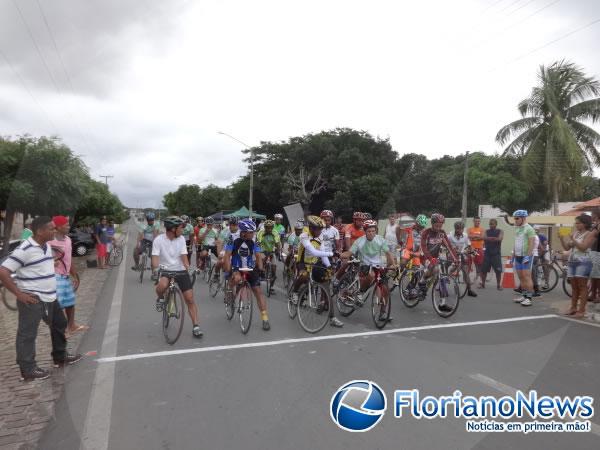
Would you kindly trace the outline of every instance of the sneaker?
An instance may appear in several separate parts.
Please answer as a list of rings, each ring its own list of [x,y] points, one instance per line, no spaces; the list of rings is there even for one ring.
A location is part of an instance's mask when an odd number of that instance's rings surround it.
[[[513,291],[519,293],[523,292],[521,291],[523,290],[519,287],[520,288],[514,288]]]
[[[477,297],[478,295],[474,291],[470,290],[468,290],[467,295],[471,297]]]
[[[200,328],[199,325],[194,325],[193,328],[192,332],[194,337],[197,338],[201,338],[203,337],[203,333]]]
[[[444,304],[439,305],[439,310],[443,312],[451,312],[452,310],[452,308],[451,307],[444,303]]]
[[[268,320],[263,320],[262,324],[262,328],[265,332],[266,331],[270,330],[270,324]]]
[[[525,297],[523,296],[518,296],[520,297],[516,297],[513,299],[514,303],[520,303],[525,300]]]
[[[330,320],[330,326],[340,328],[344,326],[343,322],[342,322],[338,319],[336,317],[332,317]]]
[[[541,293],[539,291],[535,291],[532,295],[532,297],[541,297]]]
[[[67,353],[64,358],[65,359],[59,360],[54,360],[54,367],[56,368],[74,364],[79,361],[83,358],[83,354],[76,354],[74,355]]]
[[[21,371],[21,381],[30,381],[47,379],[50,375],[49,371],[40,368],[36,366],[34,369],[28,372]]]
[[[532,302],[530,298],[525,298],[519,303],[523,306],[531,306],[532,304]]]

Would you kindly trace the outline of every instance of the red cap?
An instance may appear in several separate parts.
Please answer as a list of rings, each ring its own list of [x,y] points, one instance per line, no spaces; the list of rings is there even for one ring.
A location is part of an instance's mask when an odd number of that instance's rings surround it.
[[[60,227],[65,225],[69,223],[69,219],[67,217],[63,216],[54,216],[52,219],[53,223],[54,221],[55,226]]]

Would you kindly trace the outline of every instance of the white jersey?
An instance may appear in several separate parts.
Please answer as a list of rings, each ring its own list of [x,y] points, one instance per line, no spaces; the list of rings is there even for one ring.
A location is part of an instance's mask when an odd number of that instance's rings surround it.
[[[467,235],[463,233],[460,237],[457,237],[455,233],[448,234],[449,241],[453,248],[459,253],[463,251],[466,247],[471,245],[470,240]]]
[[[327,228],[323,228],[322,232],[319,237],[319,238],[322,243],[322,251],[333,252],[336,250],[336,241],[340,239],[339,231],[335,227],[331,226]]]

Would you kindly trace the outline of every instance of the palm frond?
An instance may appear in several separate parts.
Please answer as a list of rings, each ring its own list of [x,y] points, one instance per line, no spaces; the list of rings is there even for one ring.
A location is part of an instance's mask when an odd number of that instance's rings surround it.
[[[520,156],[524,155],[529,146],[536,138],[542,131],[541,129],[543,125],[536,127],[532,128],[522,133],[518,136],[505,148],[503,152],[503,156]]]
[[[516,135],[535,127],[541,124],[541,119],[537,117],[526,117],[515,121],[501,128],[498,132],[496,136],[496,140],[500,145],[504,145],[512,137],[510,136]]]
[[[586,155],[595,166],[600,166],[600,134],[590,127],[582,123],[574,121],[569,121],[568,123],[571,128],[575,138],[583,149]]]
[[[570,107],[567,111],[567,118],[574,120],[591,120],[593,123],[600,122],[600,98],[596,98],[594,99],[586,100],[576,104]]]

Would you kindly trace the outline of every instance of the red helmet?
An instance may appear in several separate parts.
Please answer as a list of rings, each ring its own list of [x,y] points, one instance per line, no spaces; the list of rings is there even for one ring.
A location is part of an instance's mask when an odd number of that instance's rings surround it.
[[[352,220],[357,219],[362,219],[364,214],[359,211],[354,211],[354,214],[352,214]]]
[[[365,231],[369,228],[373,227],[377,228],[378,227],[378,223],[374,220],[370,219],[366,220],[365,220],[363,224],[363,228]]]
[[[323,218],[328,217],[333,218],[333,212],[330,210],[325,209],[320,213],[320,217]]]
[[[445,221],[445,216],[439,213],[435,213],[433,214],[432,214],[430,219],[432,224],[437,223],[444,223]]]

